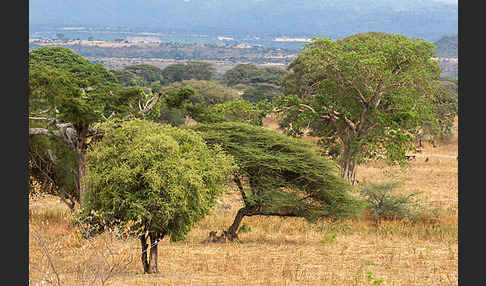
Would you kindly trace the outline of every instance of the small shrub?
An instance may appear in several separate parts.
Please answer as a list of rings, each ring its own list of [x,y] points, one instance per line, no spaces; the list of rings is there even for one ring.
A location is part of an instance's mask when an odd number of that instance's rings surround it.
[[[373,282],[373,285],[381,285],[384,281],[384,279],[382,278],[375,278],[372,272],[370,271],[369,270],[366,274],[366,278],[368,283],[371,284],[369,283]]]
[[[324,244],[331,244],[335,242],[336,240],[336,236],[337,236],[335,232],[326,232],[323,237],[322,242]]]
[[[409,218],[412,222],[416,218],[419,201],[414,198],[419,194],[417,193],[413,193],[409,195],[398,194],[394,194],[395,189],[399,184],[399,182],[386,182],[382,183],[373,183],[369,184],[362,189],[361,190],[361,194],[364,198],[367,204],[368,209],[375,220],[383,219],[387,220]]]
[[[240,228],[238,229],[238,233],[247,233],[252,231],[252,230],[251,226],[250,226],[246,224],[242,224]]]

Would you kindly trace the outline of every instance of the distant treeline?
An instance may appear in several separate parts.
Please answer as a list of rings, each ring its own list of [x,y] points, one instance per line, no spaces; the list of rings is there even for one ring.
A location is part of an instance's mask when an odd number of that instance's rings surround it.
[[[241,48],[229,46],[220,46],[208,44],[203,45],[189,44],[162,43],[158,45],[148,46],[101,47],[99,46],[92,46],[77,44],[74,45],[60,42],[54,45],[65,47],[84,57],[104,57],[127,58],[160,58],[180,60],[209,60],[260,63],[284,63],[288,65],[295,55],[296,51],[281,49],[257,47]],[[29,44],[29,50],[35,49],[45,45],[31,41]]]
[[[68,44],[66,40],[65,42],[56,42],[55,45],[69,48],[78,54],[84,57],[107,58],[140,58],[138,59],[157,58],[190,61],[221,61],[237,63],[246,62],[250,62],[255,64],[272,63],[277,63],[287,65],[295,58],[296,51],[276,48],[251,47],[241,48],[234,46],[222,46],[210,44],[192,44],[170,43],[161,43],[157,45],[112,47],[106,47],[76,44]],[[455,36],[444,36],[433,44],[437,46],[436,50],[439,58],[458,58],[458,38],[456,34]],[[441,60],[442,75],[453,78],[457,78],[458,70],[458,66],[457,61],[445,61]],[[29,42],[29,50],[36,49],[46,44],[34,41],[34,42]]]

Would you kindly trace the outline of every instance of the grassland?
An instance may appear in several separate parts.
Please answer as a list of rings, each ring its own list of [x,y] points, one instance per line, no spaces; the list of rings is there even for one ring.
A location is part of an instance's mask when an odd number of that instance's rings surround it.
[[[139,256],[141,249],[139,241],[134,238],[119,238],[109,233],[87,240],[80,238],[75,228],[70,225],[70,215],[67,207],[53,197],[43,196],[30,199],[29,204],[29,274],[30,285],[40,285],[48,283],[64,285],[311,285],[458,285],[458,188],[457,135],[451,142],[442,144],[436,148],[426,145],[422,153],[415,154],[416,158],[407,168],[391,167],[376,161],[359,167],[357,175],[360,184],[393,180],[402,180],[399,192],[404,193],[420,192],[419,198],[424,208],[421,219],[414,223],[407,220],[381,222],[377,227],[366,215],[359,219],[334,221],[325,220],[312,224],[297,218],[251,217],[244,218],[243,223],[247,231],[238,235],[244,243],[201,243],[211,230],[221,231],[230,225],[241,203],[237,194],[229,193],[222,197],[210,216],[201,221],[189,234],[185,242],[171,243],[166,237],[159,246],[159,275],[144,275]]]

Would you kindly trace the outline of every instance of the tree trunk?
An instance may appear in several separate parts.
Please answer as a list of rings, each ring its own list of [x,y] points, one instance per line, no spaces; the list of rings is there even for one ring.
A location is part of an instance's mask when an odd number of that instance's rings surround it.
[[[243,218],[246,214],[246,207],[242,207],[244,208],[239,209],[232,225],[229,227],[228,232],[232,237],[236,237],[236,233]]]
[[[86,160],[86,139],[89,129],[89,125],[85,125],[78,129],[77,130],[77,139],[76,143],[75,148],[78,158],[78,170],[77,182],[76,186],[78,187],[79,194],[79,198],[80,206],[82,207],[84,203],[85,189],[84,180],[85,172],[86,166],[85,168]]]
[[[352,158],[350,150],[346,150],[346,146],[344,151],[343,151],[341,159],[339,163],[340,167],[340,176],[345,179],[354,186],[356,183],[356,161],[352,159]]]
[[[77,177],[77,181],[76,185],[78,189],[80,206],[84,206],[84,202],[85,186],[83,180],[84,180],[85,172],[85,164],[86,160],[85,158],[85,154],[78,154],[78,160]]]
[[[154,273],[158,273],[158,251],[159,235],[155,233],[150,232],[149,234],[151,246],[150,244],[150,255],[149,259],[148,272],[149,274]]]
[[[150,242],[150,254],[149,251],[149,246],[147,242],[147,236],[144,234],[140,236],[142,248],[141,258],[144,271],[145,275],[146,274],[158,273],[158,244],[162,239],[165,235],[165,233],[159,233],[149,232]]]
[[[149,273],[149,264],[147,258],[148,246],[147,242],[147,238],[145,234],[142,234],[140,237],[141,244],[142,248],[141,258],[143,266],[144,272],[145,273]]]

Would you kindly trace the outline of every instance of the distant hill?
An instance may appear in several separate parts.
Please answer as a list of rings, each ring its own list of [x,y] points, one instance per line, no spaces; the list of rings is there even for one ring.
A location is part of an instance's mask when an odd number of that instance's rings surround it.
[[[419,37],[434,42],[442,36],[457,33],[458,17],[458,5],[455,1],[422,0],[291,0],[158,0],[29,0],[29,18],[30,30],[34,31],[46,26],[62,26],[66,27],[85,26],[120,26],[147,31],[160,31],[230,35],[261,35],[290,36],[301,35],[321,37],[341,38],[360,32],[376,31],[401,34],[411,37]]]
[[[444,36],[436,42],[432,43],[437,46],[436,50],[439,57],[442,58],[458,58],[458,35],[453,35],[455,36]]]

